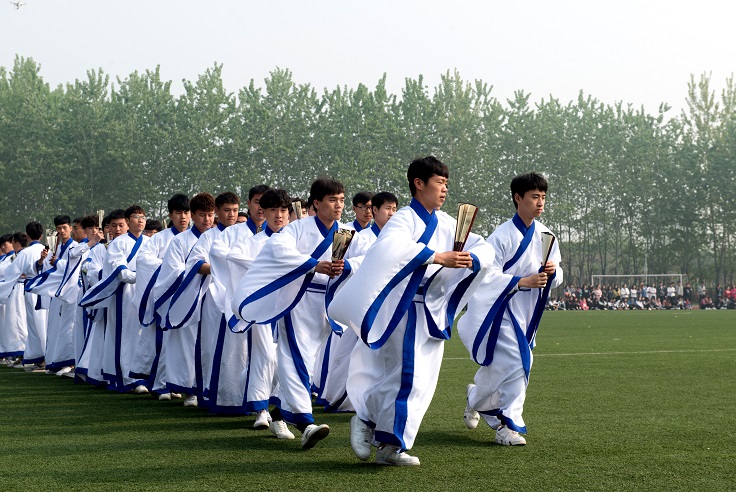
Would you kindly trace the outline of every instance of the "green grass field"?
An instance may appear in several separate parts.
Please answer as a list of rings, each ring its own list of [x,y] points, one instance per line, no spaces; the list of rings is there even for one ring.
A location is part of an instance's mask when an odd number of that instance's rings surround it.
[[[389,468],[361,462],[354,457],[348,444],[348,414],[324,415],[317,410],[316,420],[330,424],[332,434],[310,451],[302,452],[298,441],[276,441],[269,432],[250,430],[254,418],[215,417],[175,402],[160,402],[146,396],[122,395],[73,383],[68,379],[0,367],[0,488],[5,491],[140,490],[360,490],[667,490],[711,491],[736,489],[736,311],[665,311],[659,312],[554,312],[545,314],[539,334],[525,412],[528,446],[513,448],[494,445],[492,431],[482,423],[474,430],[465,429],[462,419],[465,385],[472,380],[475,368],[458,338],[449,341],[437,391],[412,451],[423,462],[419,468]]]

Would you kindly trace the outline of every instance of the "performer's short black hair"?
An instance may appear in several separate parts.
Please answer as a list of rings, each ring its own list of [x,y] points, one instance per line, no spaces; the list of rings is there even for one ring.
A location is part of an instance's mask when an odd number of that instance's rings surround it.
[[[536,190],[541,191],[546,193],[548,188],[548,182],[541,174],[534,172],[529,172],[529,173],[518,175],[512,179],[510,186],[512,200],[516,209],[518,205],[514,199],[514,195],[518,194],[523,198],[526,192]]]
[[[237,194],[229,191],[228,192],[224,192],[218,195],[215,199],[215,207],[219,209],[222,206],[226,204],[240,204],[240,200]]]
[[[156,219],[147,219],[145,227],[144,231],[145,230],[150,231],[154,230],[158,232],[162,231],[163,227],[160,221]]]
[[[80,225],[81,227],[82,217],[77,217],[72,220],[72,224]]]
[[[67,215],[59,215],[55,217],[54,217],[53,221],[56,228],[57,227],[66,224],[72,225],[71,224],[71,218]]]
[[[277,208],[291,208],[291,198],[285,190],[281,189],[270,189],[264,193],[260,199],[259,205],[262,209]]]
[[[386,203],[392,203],[398,205],[398,198],[393,194],[389,192],[380,192],[373,195],[371,202],[372,202],[372,207],[379,209]]]
[[[108,221],[108,225],[112,220],[122,219],[126,219],[126,214],[125,216],[126,211],[122,209],[116,209],[110,212],[110,213],[107,217]]]
[[[267,192],[271,188],[267,185],[263,184],[252,187],[249,191],[248,198],[249,201],[252,200],[255,195],[263,194]]]
[[[246,217],[248,216],[246,212],[244,211],[239,211],[238,213],[238,217]]]
[[[190,211],[190,201],[187,195],[181,194],[175,194],[168,200],[167,204],[168,212],[172,213],[175,211],[185,212]]]
[[[374,195],[372,192],[362,191],[357,193],[353,196],[352,201],[353,206],[357,206],[362,204],[366,204],[371,201],[371,200]]]
[[[109,213],[107,216],[103,217],[102,223],[100,227],[102,229],[109,225],[111,219]]]
[[[12,240],[17,243],[23,248],[27,247],[30,241],[30,240],[29,236],[25,233],[21,232],[17,232],[12,235]]]
[[[31,240],[38,240],[42,237],[43,233],[43,226],[39,222],[33,221],[26,225],[25,231],[28,236]]]
[[[5,234],[1,236],[0,237],[0,244],[6,243],[8,242],[12,242],[13,236],[12,234]]]
[[[214,211],[215,207],[215,199],[210,193],[204,192],[196,195],[191,199],[190,204],[190,210],[193,215],[199,210],[210,212]]]
[[[138,214],[145,215],[145,210],[144,212],[143,208],[136,204],[134,204],[127,208],[124,212],[124,217],[125,219],[129,219],[133,214]]]
[[[307,208],[307,210],[315,208],[314,207],[314,199],[312,195],[310,194],[308,197],[306,206]]]
[[[326,196],[337,195],[344,192],[344,188],[343,184],[336,180],[325,177],[320,177],[313,182],[310,188],[310,203],[314,203],[314,201],[322,201]]]
[[[445,164],[435,157],[430,155],[425,157],[419,158],[411,162],[407,172],[407,177],[411,194],[413,197],[416,193],[416,188],[413,181],[417,178],[421,179],[425,184],[435,175],[447,178],[449,179],[449,168]]]
[[[98,217],[95,215],[87,215],[81,219],[81,227],[85,229],[88,228],[93,227],[97,227],[99,226],[98,221]]]

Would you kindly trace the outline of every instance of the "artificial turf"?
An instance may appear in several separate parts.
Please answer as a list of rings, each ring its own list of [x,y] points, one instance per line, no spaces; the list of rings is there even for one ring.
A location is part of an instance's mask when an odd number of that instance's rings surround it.
[[[160,402],[146,396],[123,395],[74,383],[69,379],[0,367],[0,490],[198,490],[464,490],[618,490],[735,490],[736,480],[736,311],[664,311],[656,312],[546,312],[539,334],[525,411],[528,446],[510,448],[493,444],[493,432],[483,423],[472,432],[463,426],[464,389],[476,369],[456,336],[447,345],[438,388],[412,451],[423,462],[419,468],[382,467],[355,459],[348,444],[348,414],[325,414],[315,409],[317,422],[330,424],[331,435],[307,453],[294,441],[277,441],[266,431],[250,430],[254,417],[223,417],[181,406],[181,401]]]

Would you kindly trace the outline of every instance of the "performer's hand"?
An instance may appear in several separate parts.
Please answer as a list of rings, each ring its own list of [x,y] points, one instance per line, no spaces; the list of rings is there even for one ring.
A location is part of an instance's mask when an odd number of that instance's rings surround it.
[[[555,273],[557,265],[553,262],[552,261],[548,261],[545,265],[543,271],[543,272],[549,276],[550,276]]]
[[[334,277],[339,276],[343,273],[344,267],[344,260],[338,260],[331,263],[331,277]]]
[[[519,280],[518,286],[525,288],[542,288],[546,286],[547,280],[547,273],[538,273],[523,278]]]
[[[332,272],[332,262],[328,261],[320,261],[315,268],[315,273],[321,273],[330,276],[330,278],[334,278],[334,276]]]
[[[454,251],[450,251],[442,253],[435,253],[434,263],[449,268],[472,268],[472,258],[468,252],[462,251],[458,252]]]
[[[41,263],[45,260],[48,255],[48,251],[47,249],[43,249],[41,252],[41,254],[39,262],[41,262]]]
[[[55,255],[54,256],[53,255],[49,261],[51,266],[55,266],[56,261],[57,259]]]

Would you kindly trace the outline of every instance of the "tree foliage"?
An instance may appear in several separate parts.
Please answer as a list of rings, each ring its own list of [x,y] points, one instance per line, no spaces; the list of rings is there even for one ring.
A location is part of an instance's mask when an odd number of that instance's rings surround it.
[[[75,216],[140,203],[152,216],[164,216],[166,200],[172,193],[232,190],[244,196],[252,185],[266,183],[305,198],[311,181],[322,174],[342,180],[350,196],[359,190],[392,191],[405,203],[410,199],[405,181],[406,166],[415,156],[435,154],[452,168],[447,212],[454,213],[454,201],[471,201],[482,208],[475,230],[487,235],[514,212],[507,185],[513,175],[535,169],[549,176],[548,208],[544,220],[560,237],[568,279],[582,283],[593,274],[680,273],[717,282],[732,282],[736,265],[736,88],[731,77],[718,97],[707,74],[689,81],[686,112],[667,118],[668,107],[663,104],[655,116],[621,102],[611,106],[581,92],[576,100],[565,103],[551,96],[533,104],[530,94],[520,91],[500,102],[485,81],[464,81],[458,72],[445,72],[436,88],[427,87],[422,77],[406,79],[400,95],[387,92],[385,73],[373,86],[339,87],[319,93],[309,84],[297,84],[288,69],[275,68],[261,86],[252,81],[235,94],[224,89],[221,65],[214,65],[194,81],[185,81],[182,95],[172,94],[171,82],[162,80],[158,69],[135,72],[113,84],[102,69],[88,71],[86,78],[51,89],[40,75],[40,67],[33,59],[17,57],[11,71],[0,67],[0,231],[18,231],[31,219],[47,224],[58,212]]]

